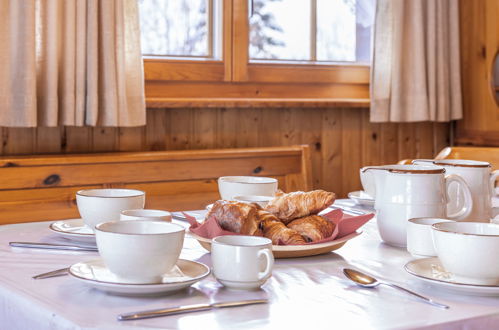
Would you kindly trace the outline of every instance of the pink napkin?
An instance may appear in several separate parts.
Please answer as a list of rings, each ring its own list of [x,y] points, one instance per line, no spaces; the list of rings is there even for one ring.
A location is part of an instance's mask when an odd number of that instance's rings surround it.
[[[336,239],[339,239],[352,233],[369,221],[375,215],[372,213],[359,216],[353,216],[345,215],[341,210],[337,209],[321,215],[336,224],[336,226],[331,236],[320,241],[305,244],[314,244],[332,241]],[[188,214],[184,213],[184,215],[190,224],[189,230],[193,233],[204,238],[212,238],[223,235],[240,235],[240,234],[228,231],[221,228],[214,216],[211,217],[202,223],[198,223],[196,219]]]

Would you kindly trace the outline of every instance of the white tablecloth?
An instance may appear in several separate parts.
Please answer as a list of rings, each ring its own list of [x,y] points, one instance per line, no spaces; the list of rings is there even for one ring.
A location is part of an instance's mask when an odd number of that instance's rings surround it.
[[[477,328],[490,329],[499,327],[499,297],[480,297],[451,293],[426,284],[406,273],[402,266],[412,258],[404,249],[391,247],[381,243],[374,220],[363,227],[364,232],[334,253],[319,256],[276,260],[272,278],[264,285],[262,290],[253,292],[240,292],[227,290],[220,286],[211,275],[187,290],[168,296],[136,298],[111,295],[92,288],[68,276],[37,280],[30,278],[36,274],[64,267],[80,261],[94,259],[99,255],[91,252],[70,252],[12,248],[7,245],[9,241],[68,242],[57,237],[49,231],[47,222],[0,226],[0,329],[208,329],[387,329],[421,328],[426,329],[466,329]],[[144,320],[121,322],[116,320],[117,314],[185,304],[255,298],[269,297],[270,304],[216,310]],[[342,274],[342,267],[352,267],[367,271],[378,277],[398,283],[451,306],[450,310],[443,310],[421,302],[390,288],[364,289],[351,284]],[[211,265],[210,255],[192,238],[186,238],[181,258],[195,260]]]

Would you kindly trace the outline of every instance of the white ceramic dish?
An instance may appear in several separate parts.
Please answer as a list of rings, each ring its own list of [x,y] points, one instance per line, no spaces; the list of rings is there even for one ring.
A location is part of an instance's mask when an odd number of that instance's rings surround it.
[[[54,233],[62,237],[73,241],[87,243],[95,244],[96,242],[94,233],[89,227],[85,225],[82,219],[69,219],[55,222],[50,224],[49,229]]]
[[[70,267],[69,274],[76,279],[81,281],[97,289],[120,295],[154,295],[170,293],[186,288],[201,280],[210,274],[210,268],[204,264],[189,260],[179,259],[175,269],[168,274],[165,274],[161,283],[128,284],[119,282],[114,274],[110,272],[101,259],[97,259],[75,264]]]
[[[300,245],[272,245],[272,251],[275,258],[287,258],[311,256],[330,252],[340,248],[349,240],[360,235],[362,231],[358,231],[341,238],[328,242],[316,244]],[[211,239],[205,238],[197,235],[189,231],[189,235],[196,239],[202,247],[211,252]]]
[[[408,262],[404,267],[408,273],[426,282],[439,287],[445,290],[450,291],[457,292],[469,295],[490,296],[499,296],[499,285],[480,285],[458,282],[454,280],[453,275],[445,270],[437,257],[432,257],[430,258],[426,258],[418,259]]]
[[[348,197],[351,199],[357,204],[360,205],[370,206],[374,206],[374,199],[369,195],[363,191],[356,191],[348,193]]]

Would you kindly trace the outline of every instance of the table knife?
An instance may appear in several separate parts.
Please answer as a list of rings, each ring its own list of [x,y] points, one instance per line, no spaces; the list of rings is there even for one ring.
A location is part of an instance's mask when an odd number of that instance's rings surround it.
[[[162,309],[159,309],[143,311],[118,315],[117,319],[120,321],[135,320],[151,318],[183,313],[202,311],[209,310],[215,308],[221,308],[242,306],[256,304],[261,304],[268,303],[268,299],[256,299],[254,300],[249,300],[229,302],[224,302],[208,304],[198,304],[179,306]]]
[[[64,250],[79,251],[87,251],[98,252],[97,247],[85,246],[72,245],[58,244],[48,243],[28,242],[9,242],[9,245],[13,247],[31,248],[46,249]]]
[[[35,279],[43,279],[52,277],[63,276],[67,275],[69,271],[69,267],[66,267],[64,268],[51,271],[36,275],[31,278]]]

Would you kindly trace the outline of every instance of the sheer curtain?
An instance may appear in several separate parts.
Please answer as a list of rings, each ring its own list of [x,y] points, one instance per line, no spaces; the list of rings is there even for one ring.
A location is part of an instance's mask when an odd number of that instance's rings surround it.
[[[143,67],[140,49],[140,35],[137,0],[0,0],[0,78],[0,126],[21,127],[70,125],[83,126],[139,126],[145,124],[145,109]]]
[[[377,0],[374,34],[374,45],[371,75],[371,122],[381,122],[449,121],[462,118],[459,35],[459,0]]]

